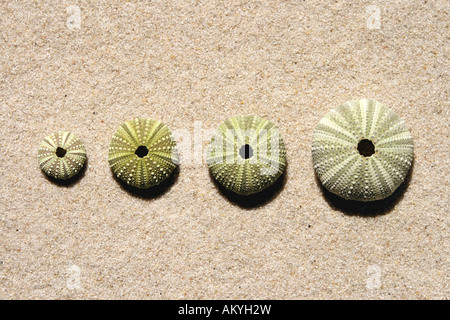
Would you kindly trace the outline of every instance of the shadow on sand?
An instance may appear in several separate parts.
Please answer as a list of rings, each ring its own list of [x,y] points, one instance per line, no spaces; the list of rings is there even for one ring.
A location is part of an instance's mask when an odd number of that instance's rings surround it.
[[[324,198],[332,208],[340,211],[347,215],[366,217],[373,217],[389,213],[403,197],[405,191],[409,185],[413,173],[414,161],[413,162],[410,169],[403,183],[396,189],[392,195],[384,199],[370,202],[363,202],[345,199],[338,196],[325,189],[316,174],[315,176],[316,184],[321,188]]]
[[[43,176],[49,181],[60,187],[70,188],[76,185],[84,176],[88,166],[88,161],[87,158],[84,165],[81,169],[76,175],[68,179],[58,179],[48,176],[45,172],[41,170]]]
[[[288,167],[286,167],[284,172],[275,182],[275,183],[262,191],[258,193],[250,195],[240,195],[233,192],[227,189],[223,186],[214,178],[210,171],[210,178],[215,185],[219,190],[222,195],[229,201],[233,204],[238,206],[244,209],[251,209],[264,206],[269,202],[278,196],[278,195],[283,189],[285,185],[287,179],[287,175]]]
[[[134,196],[142,199],[151,200],[156,199],[160,197],[169,190],[174,185],[178,178],[179,174],[179,166],[177,166],[167,179],[163,181],[158,185],[151,187],[147,189],[143,189],[137,188],[127,184],[127,183],[117,177],[111,169],[111,172],[115,180],[120,184],[121,188],[129,193]]]

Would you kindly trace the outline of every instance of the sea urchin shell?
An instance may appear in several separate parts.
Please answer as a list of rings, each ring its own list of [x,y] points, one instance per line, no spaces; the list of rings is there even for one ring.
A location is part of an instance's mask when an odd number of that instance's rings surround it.
[[[179,160],[175,142],[170,131],[167,126],[159,121],[150,119],[139,119],[138,118],[122,123],[113,136],[110,144],[108,160],[111,168],[118,178],[135,187],[140,188],[148,188],[152,186],[157,185],[167,178],[176,167]]]
[[[275,125],[269,121],[255,116],[237,116],[228,119],[219,126],[214,135],[208,148],[207,159],[207,163],[214,178],[218,181],[226,188],[240,195],[247,195],[259,192],[271,185],[279,178],[285,169],[286,165],[286,156],[284,144]]]
[[[42,141],[38,150],[38,158],[41,169],[49,176],[56,179],[68,179],[74,176],[82,169],[87,158],[85,148],[82,142],[73,134],[67,131],[57,131],[48,136]]]
[[[376,101],[368,99],[350,101],[330,111],[318,124],[313,134],[312,153],[314,167],[319,178],[324,187],[331,192],[346,199],[362,201],[370,201],[384,199],[393,193],[404,180],[411,166],[413,159],[413,139],[405,124],[393,111]]]

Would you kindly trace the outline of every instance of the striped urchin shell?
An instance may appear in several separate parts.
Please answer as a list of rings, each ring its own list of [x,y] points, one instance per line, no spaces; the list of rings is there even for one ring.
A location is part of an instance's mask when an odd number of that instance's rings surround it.
[[[176,144],[168,127],[160,121],[149,119],[139,119],[138,118],[122,123],[113,136],[110,144],[108,160],[109,164],[116,176],[128,184],[138,188],[147,188],[157,185],[167,178],[176,167],[179,161]]]
[[[240,195],[250,195],[261,191],[274,183],[282,174],[286,166],[286,153],[283,141],[276,126],[269,121],[255,116],[237,116],[228,119],[219,126],[212,138],[207,153],[207,162],[210,170],[214,178],[226,188]]]
[[[319,178],[324,187],[331,192],[346,199],[362,201],[371,201],[383,199],[391,195],[404,180],[411,166],[413,159],[413,139],[405,124],[393,111],[377,101],[366,99],[350,101],[330,111],[318,124],[313,134],[312,153],[314,167]]]
[[[49,176],[58,179],[68,179],[74,176],[82,169],[87,158],[85,148],[83,144],[73,133],[66,131],[58,131],[51,134],[42,140],[38,150],[38,158],[41,169]]]

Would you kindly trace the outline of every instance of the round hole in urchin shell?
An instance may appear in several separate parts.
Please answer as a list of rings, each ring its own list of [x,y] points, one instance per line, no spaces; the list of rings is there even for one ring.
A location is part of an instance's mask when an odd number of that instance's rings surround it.
[[[63,148],[59,147],[58,146],[55,152],[56,156],[60,158],[63,158],[66,154],[67,151]]]
[[[142,158],[146,156],[147,155],[149,151],[147,147],[145,146],[140,146],[136,149],[135,153],[138,157]]]
[[[363,139],[358,143],[357,150],[359,151],[360,155],[362,155],[365,157],[369,157],[375,153],[375,147],[372,141],[371,141],[367,139]]]
[[[253,155],[253,148],[248,144],[242,145],[239,151],[240,156],[244,159],[248,159],[252,157]]]

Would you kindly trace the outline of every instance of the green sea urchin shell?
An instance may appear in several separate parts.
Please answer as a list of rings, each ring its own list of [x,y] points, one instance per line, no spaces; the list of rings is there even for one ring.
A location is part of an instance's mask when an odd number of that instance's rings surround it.
[[[207,161],[210,170],[214,178],[226,188],[240,195],[247,195],[259,192],[271,185],[279,178],[285,169],[286,165],[286,155],[284,143],[275,125],[269,121],[255,116],[238,116],[227,119],[219,126],[214,135],[208,148]]]
[[[313,134],[312,153],[314,168],[323,186],[331,192],[346,199],[362,201],[370,201],[383,199],[391,195],[404,180],[411,166],[413,159],[413,139],[405,124],[393,111],[376,101],[368,99],[350,101],[330,111],[318,124]]]
[[[74,176],[82,169],[87,158],[85,148],[82,142],[73,134],[67,131],[57,131],[44,138],[39,147],[38,152],[38,158],[41,169],[49,176],[56,179],[68,179]]]
[[[113,136],[110,144],[108,160],[110,166],[118,178],[135,187],[140,188],[147,188],[157,185],[167,178],[176,167],[179,161],[176,145],[171,133],[167,126],[159,121],[150,119],[139,119],[137,118],[121,124]]]

